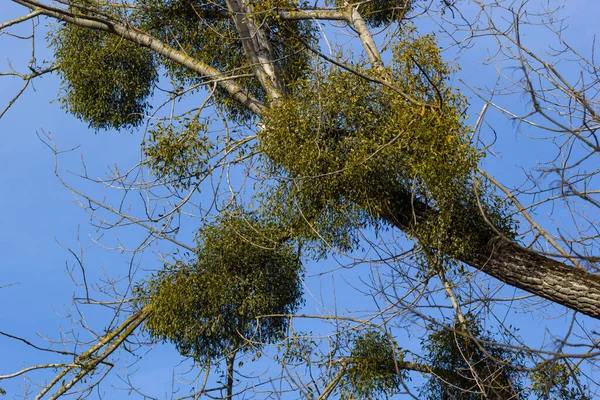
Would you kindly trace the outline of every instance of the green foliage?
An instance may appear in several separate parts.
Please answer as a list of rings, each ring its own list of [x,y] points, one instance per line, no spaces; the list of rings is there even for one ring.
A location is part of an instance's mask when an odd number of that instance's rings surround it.
[[[349,1],[350,4],[358,4],[358,10],[364,19],[366,23],[373,27],[379,27],[390,24],[394,22],[400,22],[411,9],[416,0],[373,0],[371,1]],[[336,4],[341,8],[345,5],[344,1],[336,0]]]
[[[251,95],[260,100],[265,100],[265,91],[252,74],[252,70],[244,53],[243,46],[233,20],[229,14],[225,0],[192,2],[188,0],[138,0],[138,11],[134,14],[142,28],[174,48],[183,51],[190,57],[207,62],[216,69],[232,76],[240,76],[235,80],[244,87]],[[282,0],[277,2],[263,1],[250,3],[257,13],[252,17],[266,32],[275,52],[275,58],[280,69],[286,86],[291,87],[297,79],[305,76],[309,60],[307,50],[299,39],[309,43],[313,41],[313,27],[311,21],[284,21],[276,17],[277,8],[289,6],[289,1]],[[253,114],[217,88],[215,99],[228,113],[229,117],[238,122],[245,122],[254,118]],[[165,60],[164,64],[170,77],[181,86],[203,82],[196,73],[175,63]]]
[[[283,244],[281,231],[273,225],[260,223],[253,218],[238,216],[223,218],[214,225],[204,227],[198,235],[198,247],[196,259],[187,263],[179,262],[168,266],[139,290],[141,305],[149,304],[152,311],[144,326],[152,338],[173,342],[182,355],[191,357],[203,364],[217,361],[233,351],[249,352],[259,350],[262,344],[276,341],[284,335],[288,325],[288,319],[280,316],[267,317],[272,314],[287,314],[295,312],[302,302],[301,265],[297,255],[289,245]]]
[[[521,374],[518,370],[521,365],[522,355],[500,345],[495,344],[491,334],[481,328],[480,321],[471,315],[466,315],[466,327],[455,320],[454,329],[438,328],[424,342],[424,348],[429,354],[429,364],[433,371],[446,371],[442,376],[432,375],[422,390],[423,398],[434,400],[459,399],[472,400],[490,398],[513,398],[522,391]],[[482,386],[486,392],[482,394]]]
[[[473,249],[486,244],[493,237],[499,234],[510,240],[514,238],[516,230],[516,223],[512,216],[512,209],[509,202],[495,194],[492,187],[484,179],[471,184],[466,184],[463,193],[436,204],[440,212],[425,220],[417,227],[413,233],[422,246],[422,251],[418,256],[416,261],[421,265],[426,273],[433,268],[442,267],[449,269],[454,266],[461,273],[465,267],[455,259],[469,254]]]
[[[369,331],[355,337],[352,342],[353,346],[349,360],[349,366],[340,383],[340,392],[350,398],[381,398],[399,389],[405,374],[397,369],[398,362],[402,362],[402,354],[394,348],[389,339],[380,332]]]
[[[56,30],[51,42],[62,81],[60,101],[66,110],[96,129],[125,128],[136,126],[141,123],[149,105],[147,99],[151,94],[157,78],[157,74],[152,53],[147,49],[127,41],[117,36],[103,32],[69,25],[65,25]]]
[[[545,363],[542,367],[535,370],[530,377],[532,382],[532,390],[540,399],[556,399],[591,400],[592,398],[585,386],[581,387],[573,385],[580,373],[575,367],[568,366],[565,361],[557,360],[553,362]]]
[[[190,119],[183,119],[166,123],[157,123],[149,132],[149,140],[141,145],[146,158],[145,163],[159,179],[167,181],[175,187],[187,189],[194,183],[200,180],[208,171],[208,161],[212,145],[206,135],[207,125],[200,122],[197,117]]]
[[[297,83],[294,96],[272,107],[259,134],[260,149],[274,176],[287,176],[270,196],[273,200],[271,209],[278,209],[302,238],[319,239],[346,249],[354,243],[353,233],[356,229],[374,223],[390,208],[399,193],[411,193],[437,211],[413,233],[424,247],[443,248],[445,253],[452,255],[468,252],[470,244],[476,243],[481,235],[490,238],[490,229],[481,217],[480,207],[475,200],[472,174],[481,155],[470,145],[469,130],[461,117],[466,105],[465,98],[450,87],[448,81],[453,69],[443,61],[435,41],[431,36],[415,37],[413,31],[407,30],[406,35],[395,44],[389,71],[397,91],[335,67],[316,69],[311,79]],[[486,205],[485,190],[478,190],[484,204],[481,208],[496,212]],[[501,224],[505,215],[495,215],[489,219]],[[359,72],[368,76],[372,71],[355,66]],[[416,101],[408,101],[398,91],[406,93]],[[466,223],[482,227],[479,231]]]

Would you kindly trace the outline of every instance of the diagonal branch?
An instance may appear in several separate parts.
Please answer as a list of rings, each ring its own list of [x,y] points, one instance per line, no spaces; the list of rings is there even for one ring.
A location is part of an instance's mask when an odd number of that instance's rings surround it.
[[[359,38],[372,66],[377,72],[381,74],[384,79],[389,81],[389,73],[385,70],[383,62],[377,46],[374,41],[373,37],[364,20],[358,11],[358,7],[349,3],[346,8],[347,18],[348,21],[353,27],[359,35]]]
[[[78,356],[75,360],[75,364],[69,364],[48,383],[36,396],[36,400],[40,399],[47,393],[65,376],[72,370],[77,367],[81,370],[69,381],[62,385],[50,398],[52,400],[59,398],[91,372],[120,346],[135,330],[146,318],[150,312],[150,308],[147,306],[130,317],[114,330],[103,337],[97,344]],[[99,351],[105,347],[104,351],[100,354],[95,354]]]
[[[266,107],[258,100],[250,96],[244,88],[232,80],[228,79],[226,74],[217,70],[209,65],[167,45],[158,39],[134,27],[115,22],[108,19],[96,16],[87,16],[74,13],[67,10],[46,5],[34,0],[13,0],[14,2],[37,11],[41,14],[71,24],[89,29],[98,30],[114,34],[139,45],[150,49],[158,54],[199,74],[207,80],[215,80],[218,86],[224,90],[235,100],[257,115],[262,115]]]
[[[458,260],[495,278],[505,283],[541,297],[596,319],[600,319],[600,276],[588,272],[580,268],[575,268],[531,250],[525,248],[514,242],[510,242],[498,237],[490,237],[486,242],[475,249],[468,255],[462,257]],[[387,210],[381,211],[380,216],[389,223],[407,233],[414,234],[418,225],[425,222],[429,214],[437,212],[408,192],[398,190],[392,198],[392,202]]]
[[[8,21],[4,23],[0,24],[0,30],[4,29],[13,25],[15,25],[28,20],[37,16],[41,14],[41,10],[37,10],[18,18]]]
[[[227,6],[232,15],[237,29],[247,58],[252,66],[259,81],[271,99],[278,99],[283,97],[284,93],[284,86],[281,78],[279,69],[274,60],[274,52],[271,43],[263,29],[260,27],[253,17],[251,7],[240,0],[226,0]]]

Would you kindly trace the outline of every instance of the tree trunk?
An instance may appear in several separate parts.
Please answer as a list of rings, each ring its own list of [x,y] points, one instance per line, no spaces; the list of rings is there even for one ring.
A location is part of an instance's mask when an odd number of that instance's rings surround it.
[[[491,237],[486,243],[473,250],[470,254],[458,260],[489,275],[505,283],[554,302],[576,311],[600,320],[600,276],[588,272],[579,268],[572,267],[528,249],[524,248],[513,242],[508,242],[497,237]],[[388,210],[383,212],[381,216],[391,224],[409,234],[414,232],[419,223],[423,222],[429,213],[437,212],[407,192],[397,192]]]
[[[578,268],[568,266],[562,263],[512,243],[495,244],[489,243],[461,261],[503,282],[557,303],[594,318],[600,319],[600,277]]]
[[[233,397],[234,373],[234,367],[236,355],[237,351],[233,351],[227,358],[227,394],[226,398],[228,399],[232,399]]]

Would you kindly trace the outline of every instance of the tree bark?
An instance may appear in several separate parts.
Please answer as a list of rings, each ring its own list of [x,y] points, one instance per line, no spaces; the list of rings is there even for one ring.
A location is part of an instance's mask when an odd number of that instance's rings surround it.
[[[568,266],[563,263],[522,247],[514,243],[507,243],[495,244],[490,242],[461,261],[503,282],[557,303],[591,317],[600,319],[600,276],[588,272],[582,269]]]
[[[477,247],[468,254],[458,260],[491,276],[505,283],[541,297],[596,319],[600,319],[600,276],[590,273],[583,269],[573,267],[523,247],[514,242],[509,242],[498,237],[490,237],[486,243]],[[389,208],[382,213],[381,217],[394,226],[409,234],[414,233],[416,227],[426,219],[428,214],[437,212],[407,192],[396,192]]]
[[[234,366],[236,355],[236,351],[234,351],[227,359],[227,395],[226,399],[232,399],[233,397],[234,374]]]
[[[282,98],[284,94],[284,87],[282,83],[278,67],[274,60],[274,52],[271,43],[263,29],[259,27],[253,16],[251,8],[241,0],[226,0],[227,6],[232,15],[245,51],[248,60],[252,66],[256,76],[272,100]]]
[[[592,274],[582,269],[572,267],[548,257],[522,247],[515,243],[495,240],[490,236],[489,241],[459,260],[501,281],[594,318],[600,319],[600,276]],[[259,101],[247,95],[245,89],[220,72],[198,60],[193,59],[181,52],[166,45],[155,38],[136,29],[109,21],[72,14],[66,10],[46,5],[36,0],[12,0],[16,3],[30,8],[34,13],[38,13],[86,28],[100,30],[119,35],[125,39],[149,48],[157,53],[198,73],[207,79],[212,79],[234,99],[258,115],[263,115],[266,107]],[[264,37],[253,35],[259,32],[258,28],[242,18],[248,15],[247,9],[242,10],[238,0],[231,0],[230,4],[237,5],[232,11],[238,18],[238,22],[247,32],[242,36],[254,40],[246,45],[257,60],[254,65],[261,70],[258,75],[262,83],[274,98],[280,97],[280,85],[270,49]],[[380,216],[394,226],[409,234],[414,233],[414,227],[424,220],[429,212],[436,212],[407,192],[399,192],[394,197],[389,209],[381,212]],[[329,15],[331,19],[346,18],[342,15],[337,13]],[[294,19],[306,16],[293,15]]]

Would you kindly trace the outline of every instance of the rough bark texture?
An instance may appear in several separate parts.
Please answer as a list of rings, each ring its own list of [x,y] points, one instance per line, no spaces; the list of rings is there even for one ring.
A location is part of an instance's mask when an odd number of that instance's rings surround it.
[[[600,319],[600,276],[592,274],[582,269],[568,266],[562,263],[512,243],[494,243],[490,242],[469,257],[461,261],[494,277],[503,282],[552,301],[592,317]]]
[[[518,245],[496,237],[491,237],[487,242],[459,260],[505,283],[554,302],[591,317],[600,319],[600,276],[588,272],[582,269],[570,266]],[[394,226],[408,233],[414,232],[416,226],[425,219],[427,213],[436,212],[407,192],[399,192],[395,194],[394,199],[388,211],[383,213],[382,217]]]
[[[274,52],[271,43],[268,39],[266,34],[254,18],[251,8],[241,0],[227,0],[227,4],[230,12],[234,15],[234,21],[241,39],[248,60],[251,64],[254,70],[256,76],[265,90],[272,99],[278,99],[283,97],[284,89],[278,68],[274,60]]]

